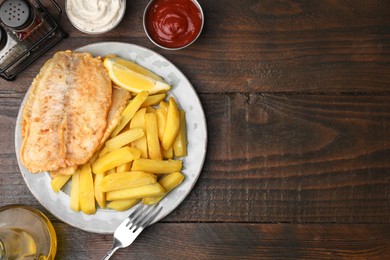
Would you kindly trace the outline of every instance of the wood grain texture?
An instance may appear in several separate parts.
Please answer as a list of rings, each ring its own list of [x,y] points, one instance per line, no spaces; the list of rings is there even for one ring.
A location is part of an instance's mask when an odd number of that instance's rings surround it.
[[[386,259],[390,256],[390,225],[344,225],[340,224],[324,225],[263,224],[199,223],[160,223],[146,229],[130,247],[118,250],[112,259],[130,259],[135,258],[140,260],[165,259],[311,259]],[[92,234],[70,228],[62,224],[55,225],[59,239],[57,259],[72,259],[73,255],[80,259],[101,259],[110,247],[112,236]]]
[[[313,93],[389,92],[388,85],[390,78],[388,71],[390,67],[390,2],[385,0],[363,1],[253,1],[200,1],[205,13],[205,26],[200,38],[191,47],[175,52],[162,50],[153,45],[146,37],[142,24],[142,13],[148,1],[131,1],[127,3],[127,11],[123,20],[115,30],[102,35],[88,35],[75,30],[65,15],[62,20],[64,27],[70,37],[57,45],[24,72],[18,84],[8,83],[0,84],[0,90],[12,90],[25,91],[43,63],[58,50],[73,49],[91,43],[103,41],[119,41],[138,44],[156,51],[170,60],[181,69],[194,85],[199,93],[222,92],[292,92],[301,91]],[[65,1],[60,1],[63,7]]]
[[[131,247],[118,251],[113,259],[337,259],[390,259],[390,22],[390,2],[386,0],[358,1],[347,0],[333,1],[278,0],[214,1],[199,0],[206,17],[204,28],[200,38],[188,48],[178,51],[166,51],[154,46],[147,38],[142,27],[142,13],[148,1],[127,1],[126,16],[115,30],[101,35],[89,35],[77,31],[63,14],[62,23],[69,36],[51,49],[19,75],[15,81],[0,80],[0,206],[17,203],[27,204],[43,211],[53,223],[57,232],[59,245],[57,259],[99,259],[106,253],[112,242],[112,236],[88,233],[74,228],[55,218],[34,198],[24,182],[17,164],[14,145],[15,123],[20,104],[31,82],[44,62],[60,50],[73,49],[96,42],[117,41],[137,44],[153,50],[170,60],[188,77],[200,97],[207,118],[208,134],[208,149],[205,164],[199,179],[192,191],[179,207],[159,223],[147,229]],[[63,8],[65,1],[59,1]]]

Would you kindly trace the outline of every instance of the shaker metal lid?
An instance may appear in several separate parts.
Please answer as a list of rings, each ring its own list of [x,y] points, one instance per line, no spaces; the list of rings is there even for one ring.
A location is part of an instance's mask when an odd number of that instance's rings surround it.
[[[13,29],[17,30],[21,30],[27,27],[32,23],[33,19],[33,9],[32,11],[28,2],[24,0],[7,0],[3,2],[0,8],[0,18],[3,23],[7,26]]]

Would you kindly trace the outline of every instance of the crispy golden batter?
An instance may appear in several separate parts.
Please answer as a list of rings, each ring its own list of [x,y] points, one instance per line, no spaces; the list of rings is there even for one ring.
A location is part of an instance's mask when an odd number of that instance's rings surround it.
[[[110,135],[113,130],[118,124],[121,118],[121,114],[128,102],[131,97],[131,93],[126,90],[117,88],[113,88],[112,93],[112,104],[109,113],[108,113],[106,129],[105,130],[99,146],[100,147],[104,145],[104,143]],[[63,168],[49,172],[52,178],[59,175],[71,175],[75,173],[77,166],[68,166],[70,167]]]
[[[113,88],[112,97],[112,105],[108,115],[107,122],[107,126],[100,142],[100,146],[104,145],[104,143],[111,134],[111,133],[116,127],[119,123],[121,119],[121,115],[131,97],[131,93],[128,91],[121,88]]]
[[[58,177],[56,176],[63,175],[73,175],[76,171],[78,167],[79,166],[68,166],[68,167],[57,169],[59,170],[50,171],[50,174],[51,178]]]
[[[111,105],[112,84],[100,59],[94,58],[89,53],[77,53],[69,51],[55,53],[53,58],[44,65],[32,84],[29,97],[23,110],[21,159],[26,168],[31,172],[50,171],[83,164],[91,157],[99,145],[107,125],[107,115]]]

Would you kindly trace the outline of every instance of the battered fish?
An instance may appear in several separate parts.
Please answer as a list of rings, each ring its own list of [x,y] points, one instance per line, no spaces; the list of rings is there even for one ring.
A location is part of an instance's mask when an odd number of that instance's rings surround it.
[[[33,173],[44,171],[50,171],[86,163],[100,144],[107,124],[107,115],[111,105],[112,87],[110,78],[101,60],[87,53],[77,53],[69,51],[55,53],[53,58],[46,62],[32,84],[29,96],[23,111],[22,124],[22,144],[20,153],[22,162],[27,169]]]
[[[110,135],[113,130],[119,123],[121,119],[121,115],[131,97],[131,93],[126,90],[114,87],[112,91],[112,103],[107,119],[107,125],[105,130],[103,136],[100,141],[99,148],[97,148],[97,152],[101,146],[102,147],[107,139]],[[53,178],[59,175],[71,175],[75,173],[77,169],[77,166],[69,166],[69,167],[58,169],[60,170],[50,171],[51,178]]]

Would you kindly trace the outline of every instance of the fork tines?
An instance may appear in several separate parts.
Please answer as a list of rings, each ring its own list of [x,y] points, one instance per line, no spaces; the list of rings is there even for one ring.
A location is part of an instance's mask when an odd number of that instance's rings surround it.
[[[144,228],[148,226],[161,211],[164,208],[158,204],[157,204],[153,206],[145,206],[141,204],[128,216],[129,222],[125,225],[130,229],[136,228],[134,229],[134,233],[139,227]]]

